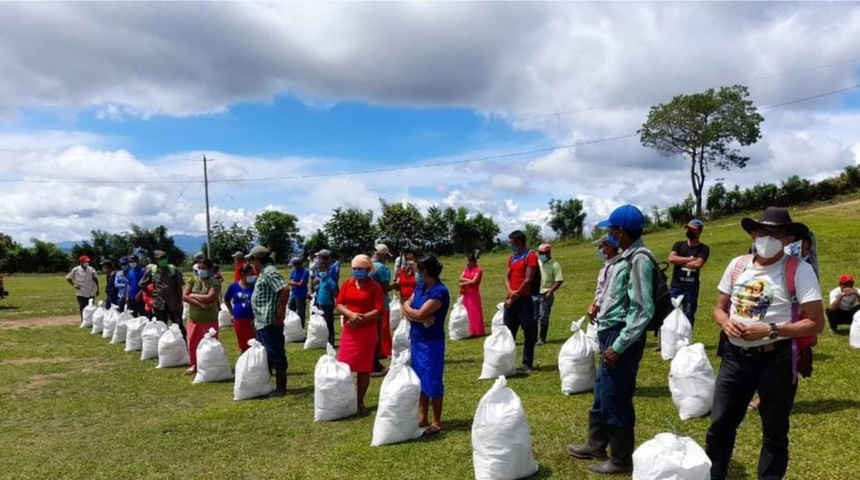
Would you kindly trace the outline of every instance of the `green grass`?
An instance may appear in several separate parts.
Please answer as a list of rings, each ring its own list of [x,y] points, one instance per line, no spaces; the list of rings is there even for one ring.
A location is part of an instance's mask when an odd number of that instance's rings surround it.
[[[477,403],[493,382],[479,380],[483,340],[449,342],[446,369],[445,432],[436,438],[383,447],[369,447],[374,416],[320,424],[313,423],[313,367],[322,351],[301,351],[299,345],[289,345],[289,394],[285,399],[232,402],[232,384],[193,385],[179,370],[155,370],[154,364],[73,326],[0,330],[0,478],[102,478],[381,479],[463,479],[472,477],[470,426]],[[528,378],[512,378],[508,384],[522,397],[533,434],[536,457],[541,469],[535,478],[589,478],[587,463],[569,460],[563,446],[583,440],[591,395],[562,396],[556,367],[558,350],[567,337],[570,322],[580,317],[591,297],[600,262],[591,246],[564,247],[554,253],[562,263],[568,280],[557,297],[550,332],[551,343],[536,350],[540,370]],[[844,326],[841,334],[824,333],[816,350],[815,374],[801,381],[792,421],[790,478],[843,479],[858,478],[860,458],[845,447],[860,444],[860,376],[860,350],[849,350]],[[856,204],[794,212],[795,219],[806,222],[818,236],[823,289],[828,292],[840,272],[860,273],[855,237],[860,228],[860,209]],[[637,444],[672,428],[703,444],[708,419],[679,422],[667,388],[668,363],[649,350],[640,369],[637,394]],[[730,258],[747,250],[749,242],[734,219],[707,225],[703,239],[711,246],[712,257],[705,269],[695,340],[705,343],[713,361],[718,329],[709,321],[716,285]],[[13,296],[0,302],[0,306],[18,306],[18,310],[0,310],[0,326],[5,319],[76,314],[74,299],[60,276],[14,276],[7,278]],[[760,442],[760,421],[751,415],[740,428],[731,479],[754,479]],[[486,275],[483,290],[487,323],[502,295],[505,257],[495,256],[481,259]],[[646,243],[661,257],[682,234],[679,230],[647,236]],[[460,258],[447,261],[443,279],[450,285],[462,266]],[[221,339],[234,361],[237,351],[232,331],[224,330]],[[380,380],[373,380],[367,404],[377,403]]]

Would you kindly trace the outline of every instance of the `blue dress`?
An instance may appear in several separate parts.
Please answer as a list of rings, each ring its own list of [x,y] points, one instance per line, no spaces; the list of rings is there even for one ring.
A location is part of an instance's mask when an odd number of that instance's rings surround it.
[[[412,307],[418,311],[428,300],[439,300],[443,305],[433,314],[434,324],[428,328],[418,323],[411,323],[410,340],[412,367],[421,381],[421,393],[431,398],[438,398],[443,397],[444,391],[443,382],[445,347],[445,332],[444,328],[445,320],[450,303],[448,288],[438,280],[433,286],[428,288],[427,284],[422,282],[415,288],[412,298]]]

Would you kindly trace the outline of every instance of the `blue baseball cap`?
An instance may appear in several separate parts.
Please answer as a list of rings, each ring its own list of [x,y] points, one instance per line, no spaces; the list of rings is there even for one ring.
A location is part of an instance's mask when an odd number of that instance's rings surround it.
[[[693,219],[685,226],[690,227],[691,227],[696,229],[700,231],[702,230],[704,226],[702,221],[698,219]]]
[[[610,214],[609,218],[598,223],[597,226],[601,228],[618,227],[628,230],[639,231],[643,230],[645,225],[645,220],[643,214],[637,207],[628,204],[618,207]]]

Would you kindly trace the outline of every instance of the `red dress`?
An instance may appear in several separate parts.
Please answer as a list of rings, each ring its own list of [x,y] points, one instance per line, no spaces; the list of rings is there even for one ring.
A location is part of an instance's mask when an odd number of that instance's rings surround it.
[[[376,321],[364,323],[357,328],[351,328],[345,325],[341,333],[341,340],[337,359],[349,365],[352,371],[358,373],[372,373],[378,336]],[[351,311],[358,313],[366,313],[376,310],[382,313],[384,307],[383,303],[384,299],[382,288],[379,284],[369,279],[360,288],[354,278],[349,278],[342,284],[336,301],[336,305],[343,305]]]
[[[406,273],[405,269],[402,268],[397,270],[397,281],[400,285],[400,299],[404,302],[410,298],[417,284],[414,272],[410,275]]]

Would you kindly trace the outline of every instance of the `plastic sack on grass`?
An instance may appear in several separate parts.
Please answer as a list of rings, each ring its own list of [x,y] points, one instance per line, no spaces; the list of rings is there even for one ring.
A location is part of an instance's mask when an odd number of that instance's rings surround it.
[[[680,347],[671,363],[668,381],[674,404],[678,408],[680,419],[685,420],[702,417],[710,412],[713,404],[716,376],[705,351],[704,345],[700,343]]]
[[[390,314],[390,327],[392,332],[396,331],[400,324],[403,319],[402,314],[402,308],[400,300],[397,298],[392,298],[389,304]]]
[[[850,325],[849,340],[849,346],[852,348],[860,348],[860,310],[853,317],[851,327]]]
[[[101,300],[96,310],[93,314],[92,321],[92,327],[91,334],[103,334],[104,322],[105,318],[108,312],[102,305]]]
[[[398,443],[420,437],[423,433],[419,427],[419,400],[421,387],[419,378],[412,368],[407,364],[405,356],[401,356],[395,358],[391,367],[380,388],[379,401],[372,434],[371,446],[377,446]]]
[[[127,310],[118,316],[111,341],[111,344],[116,344],[125,343],[127,335],[127,326],[128,322],[134,320],[134,318],[130,311]]]
[[[297,313],[291,310],[287,310],[283,331],[286,343],[291,343],[302,342],[306,339],[306,335],[301,323],[301,319]]]
[[[528,477],[537,472],[538,468],[533,455],[530,429],[520,397],[512,390],[506,386],[506,380],[503,375],[497,379],[492,387],[479,402],[472,426],[472,441],[474,472],[476,480],[513,480]]]
[[[105,315],[103,328],[102,333],[102,338],[110,340],[112,339],[119,313],[117,309],[113,308],[109,309]]]
[[[94,304],[93,299],[89,299],[88,305],[83,309],[82,314],[82,323],[80,324],[80,328],[91,328],[93,325],[93,316],[97,308]]]
[[[599,354],[601,350],[600,347],[600,343],[598,335],[598,326],[596,322],[590,322],[586,331],[585,335],[587,340],[591,346],[595,354]]]
[[[223,328],[232,327],[232,316],[226,306],[226,304],[221,304],[221,307],[218,313],[218,320],[219,328]]]
[[[196,353],[197,361],[197,373],[192,383],[202,383],[223,381],[233,379],[233,374],[231,370],[231,363],[221,343],[215,336],[217,332],[214,328],[210,328],[198,345]]]
[[[396,358],[401,354],[409,351],[411,347],[410,342],[410,336],[411,322],[404,319],[400,323],[398,327],[393,334],[392,339],[392,358]]]
[[[692,327],[689,320],[683,312],[682,305],[683,295],[671,299],[675,309],[665,318],[660,331],[661,353],[663,360],[671,360],[675,355],[680,345],[690,344],[692,340]]]
[[[655,438],[644,443],[637,448],[633,454],[633,480],[710,480],[711,462],[706,453],[695,441],[688,437],[680,437],[670,433],[659,433]]]
[[[160,321],[155,320],[153,321],[148,321],[144,326],[141,335],[142,346],[141,351],[141,360],[145,360],[158,358],[158,344],[160,338],[168,329],[165,323]]]
[[[308,323],[308,330],[307,337],[304,343],[303,349],[307,350],[312,349],[325,349],[328,344],[328,329],[324,317],[320,314],[312,314]]]
[[[563,344],[558,356],[558,367],[560,372],[562,393],[569,395],[589,391],[593,389],[596,377],[596,370],[594,362],[594,351],[584,332],[581,327],[585,320],[584,316],[571,325],[572,336]]]
[[[241,354],[237,362],[234,386],[234,400],[238,401],[266,396],[275,389],[271,382],[266,350],[262,344],[254,338],[247,342],[250,348]]]
[[[147,317],[138,317],[126,322],[127,334],[126,332],[125,350],[126,352],[135,351],[142,351],[142,333],[147,321]]]
[[[515,341],[509,329],[503,325],[492,329],[492,333],[486,339],[484,343],[484,357],[482,367],[482,371],[479,379],[493,379],[503,376],[512,376],[516,371],[516,346]]]
[[[158,341],[158,356],[159,362],[156,368],[169,368],[190,365],[190,360],[186,342],[177,324],[172,324],[160,337]]]
[[[451,310],[449,317],[449,338],[452,340],[460,340],[469,338],[469,320],[467,311],[462,303],[464,297],[460,296]]]
[[[493,316],[491,322],[491,330],[494,330],[499,327],[505,326],[504,321],[504,314],[505,312],[504,303],[499,303],[497,306],[497,311]]]
[[[321,356],[316,365],[314,373],[314,421],[318,422],[331,421],[352,416],[357,413],[357,405],[356,390],[349,365],[337,361],[335,348],[328,344],[326,345],[327,353]]]

